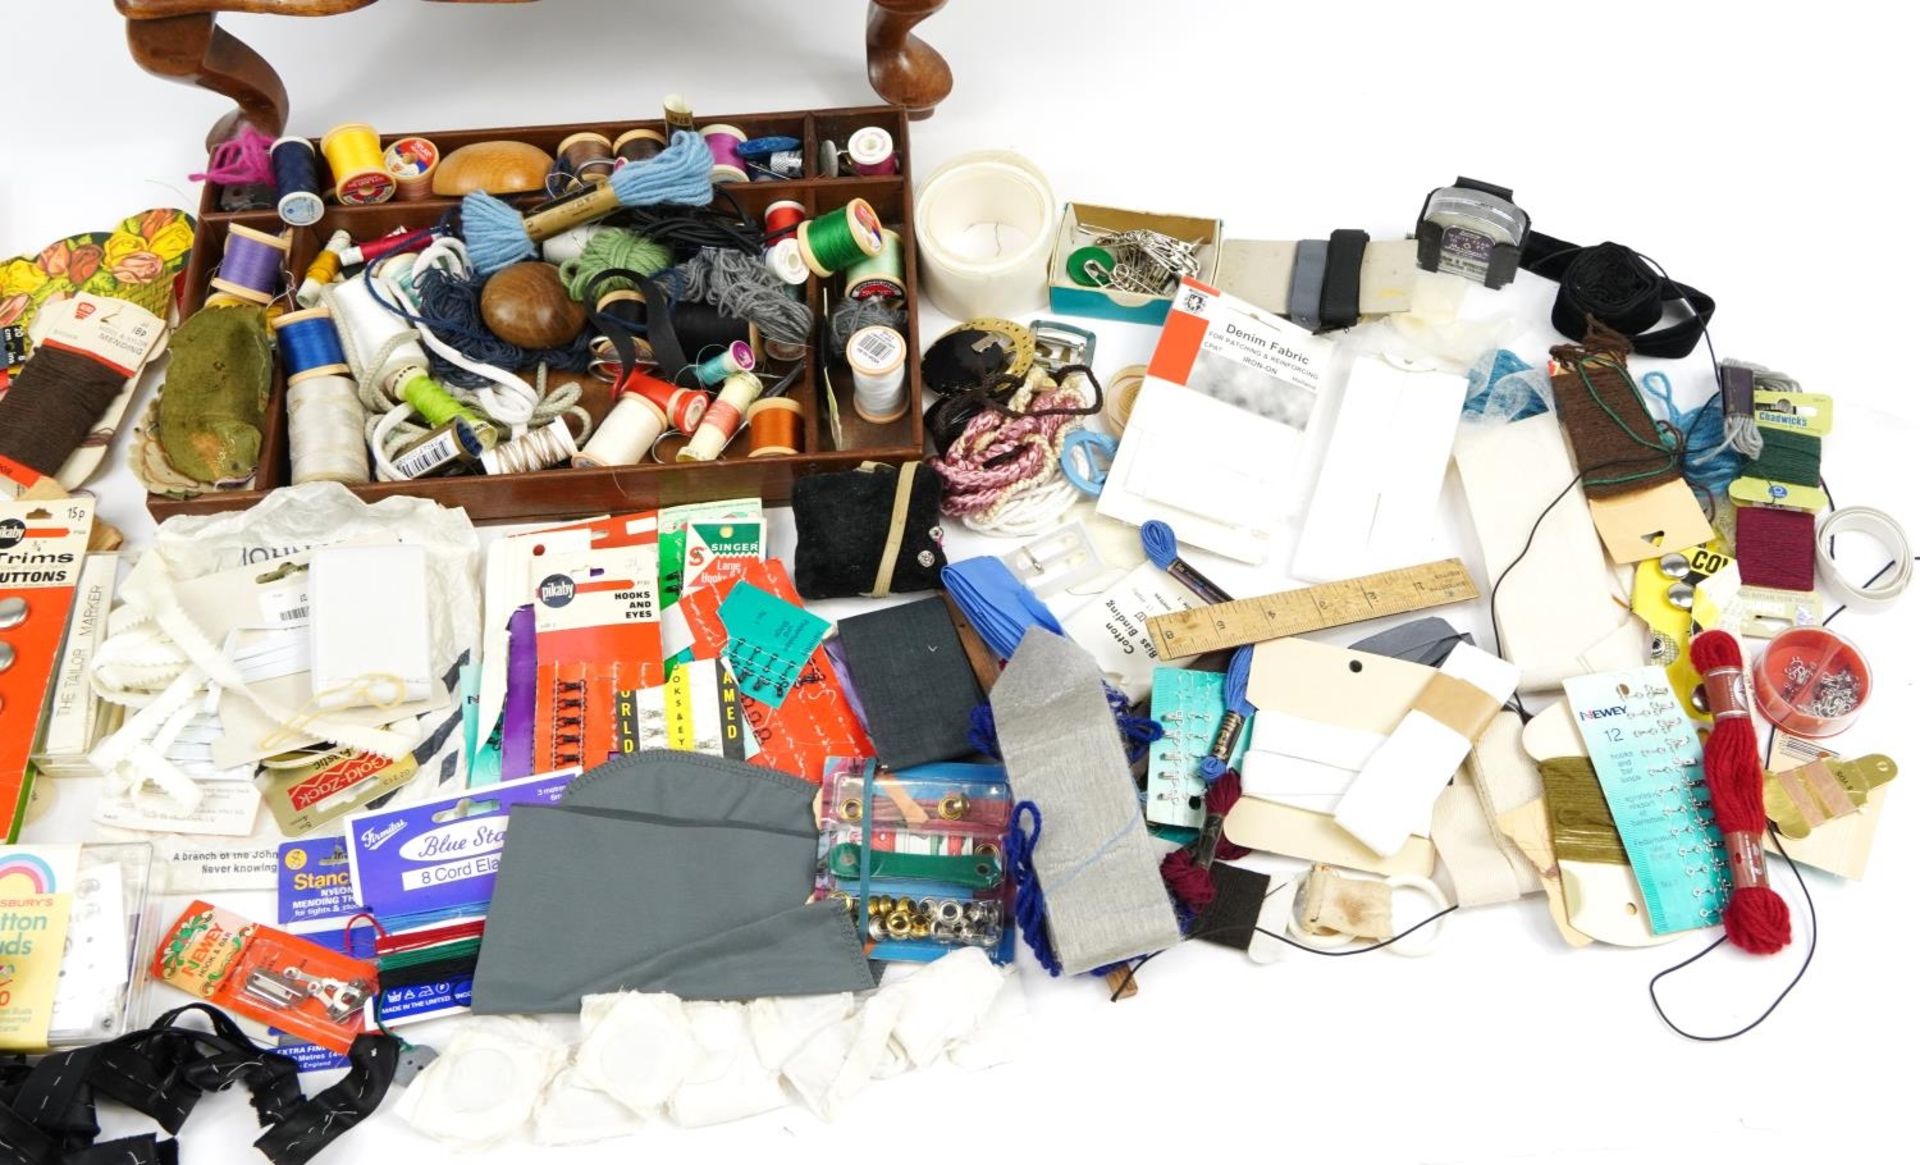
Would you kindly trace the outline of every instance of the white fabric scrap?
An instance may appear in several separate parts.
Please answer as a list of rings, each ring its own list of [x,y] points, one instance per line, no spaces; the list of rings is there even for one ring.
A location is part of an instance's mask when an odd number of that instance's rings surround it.
[[[406,1089],[397,1107],[400,1116],[420,1132],[447,1143],[475,1149],[488,1147],[526,1125],[548,1084],[566,1062],[567,1046],[541,1022],[523,1017],[479,1017],[463,1025],[442,1054]]]

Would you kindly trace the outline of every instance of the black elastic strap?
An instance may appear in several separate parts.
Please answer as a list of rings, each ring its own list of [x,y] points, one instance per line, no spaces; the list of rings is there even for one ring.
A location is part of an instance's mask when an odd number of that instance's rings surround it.
[[[349,1051],[350,1070],[343,1079],[295,1108],[253,1144],[275,1165],[303,1165],[339,1136],[354,1127],[379,1108],[394,1079],[401,1053],[398,1039],[377,1033],[357,1036]]]
[[[1587,336],[1590,317],[1631,338],[1634,353],[1650,357],[1683,358],[1692,352],[1715,312],[1715,300],[1697,289],[1662,276],[1632,248],[1610,242],[1584,247],[1534,231],[1529,235],[1521,259],[1521,268],[1561,284],[1551,315],[1556,330],[1569,339],[1582,342]],[[1658,328],[1668,303],[1683,303],[1689,316],[1665,328]]]
[[[1359,321],[1361,268],[1369,238],[1367,231],[1344,229],[1334,231],[1328,240],[1324,276],[1320,295],[1319,314],[1321,328],[1334,330],[1349,328]]]

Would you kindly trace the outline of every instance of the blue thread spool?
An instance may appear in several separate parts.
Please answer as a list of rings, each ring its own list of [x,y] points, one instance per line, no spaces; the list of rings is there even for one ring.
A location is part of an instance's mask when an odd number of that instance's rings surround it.
[[[697,378],[704,386],[712,387],[721,384],[729,375],[754,371],[755,363],[752,348],[744,342],[735,340],[719,354],[696,365],[694,370]]]
[[[218,274],[208,281],[211,287],[260,306],[271,303],[279,289],[282,271],[290,248],[290,240],[286,235],[274,236],[236,223],[231,224]]]
[[[270,155],[279,216],[283,222],[291,226],[308,226],[318,221],[324,213],[324,201],[321,195],[317,169],[317,155],[311,143],[304,138],[289,136],[273,142]]]
[[[351,375],[341,339],[328,308],[322,306],[279,316],[271,324],[289,385],[320,375]]]

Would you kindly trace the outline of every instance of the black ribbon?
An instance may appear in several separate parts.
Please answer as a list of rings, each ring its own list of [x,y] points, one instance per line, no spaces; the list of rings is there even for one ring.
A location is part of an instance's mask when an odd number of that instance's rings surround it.
[[[1630,338],[1636,355],[1679,359],[1691,353],[1706,330],[1716,307],[1714,299],[1697,289],[1665,277],[1632,248],[1610,242],[1585,248],[1535,231],[1529,235],[1521,259],[1521,268],[1561,284],[1552,312],[1552,322],[1559,333],[1573,341],[1584,341],[1592,318]],[[1688,317],[1666,327],[1658,327],[1669,304],[1681,304]]]
[[[243,1084],[267,1133],[254,1143],[274,1165],[302,1165],[377,1108],[391,1085],[399,1055],[399,1041],[387,1035],[359,1035],[349,1053],[351,1068],[344,1079],[311,1099],[302,1096],[294,1060],[255,1043],[229,1016],[208,1004],[192,1004],[164,1014],[152,1026],[97,1045],[48,1055],[29,1068],[21,1059],[0,1065],[0,1165],[175,1165],[177,1146],[148,1134],[97,1145],[96,1098],[114,1100],[151,1118],[170,1136],[177,1134],[203,1094]],[[211,1031],[182,1026],[178,1021],[192,1011],[207,1018]]]

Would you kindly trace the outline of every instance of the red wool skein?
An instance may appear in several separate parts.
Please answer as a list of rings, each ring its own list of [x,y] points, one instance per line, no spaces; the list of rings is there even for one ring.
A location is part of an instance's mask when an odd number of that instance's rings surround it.
[[[1704,752],[1705,777],[1717,823],[1723,835],[1734,888],[1723,917],[1728,938],[1739,948],[1757,954],[1772,954],[1791,941],[1791,921],[1785,902],[1768,885],[1762,838],[1767,828],[1763,797],[1764,773],[1758,751],[1757,739],[1748,705],[1743,661],[1739,642],[1728,632],[1714,629],[1692,639],[1690,655],[1694,667],[1703,676],[1714,721]]]

